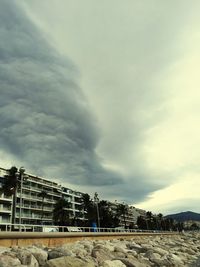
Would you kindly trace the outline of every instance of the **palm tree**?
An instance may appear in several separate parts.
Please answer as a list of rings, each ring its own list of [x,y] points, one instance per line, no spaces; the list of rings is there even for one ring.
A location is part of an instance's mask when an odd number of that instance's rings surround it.
[[[113,213],[113,212],[108,201],[102,200],[99,203],[100,219],[100,225],[103,227],[107,228],[111,227],[115,227],[119,226],[116,224],[118,223],[117,219]]]
[[[152,228],[151,221],[152,223],[152,212],[151,211],[147,211],[146,214],[147,221],[146,219],[146,221],[148,226],[147,227],[148,230]]]
[[[139,229],[148,230],[148,227],[147,222],[145,218],[141,216],[138,216],[137,221],[137,225]]]
[[[83,194],[81,200],[82,207],[84,211],[87,211],[88,207],[91,205],[91,201],[90,196],[89,194]]]
[[[160,226],[160,230],[162,230],[163,214],[161,213],[160,212],[157,216],[159,220]],[[166,227],[165,226],[165,228],[166,228]]]
[[[87,218],[88,222],[93,221],[96,217],[95,207],[94,203],[91,199],[89,194],[83,194],[82,197],[81,201],[82,205],[83,213],[84,211],[84,217],[86,214],[86,220]]]
[[[65,226],[69,223],[70,215],[70,211],[68,210],[71,206],[71,205],[66,199],[62,198],[59,198],[54,207],[53,214],[53,220],[56,226],[57,225],[61,226]]]
[[[11,168],[7,170],[8,172],[8,174],[4,176],[5,180],[5,181],[1,189],[1,192],[8,196],[13,196],[12,203],[12,224],[16,223],[15,222],[16,203],[17,199],[17,190],[19,186],[20,182],[18,178],[18,169],[14,166],[11,167]]]
[[[126,223],[126,216],[128,212],[128,206],[124,204],[119,204],[117,208],[117,212],[118,216],[123,216],[125,228],[125,230],[127,226]]]
[[[48,194],[45,190],[43,190],[37,195],[40,197],[42,197],[42,210],[41,221],[43,219],[44,211],[44,200],[46,196],[47,198]]]

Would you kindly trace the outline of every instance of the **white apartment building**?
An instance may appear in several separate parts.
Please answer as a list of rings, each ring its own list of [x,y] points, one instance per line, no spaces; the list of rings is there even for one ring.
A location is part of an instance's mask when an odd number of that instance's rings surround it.
[[[127,213],[125,214],[125,224],[124,222],[124,217],[122,214],[119,218],[120,221],[119,224],[122,227],[124,227],[126,222],[126,224],[127,227],[136,227],[137,225],[137,218],[140,216],[146,216],[146,211],[141,209],[139,209],[131,205],[128,205],[124,203],[121,203],[116,201],[114,202],[109,202],[110,207],[114,213],[115,214],[117,213],[117,209],[120,204],[121,204],[125,205],[127,209]]]
[[[70,213],[71,219],[78,220],[85,220],[85,214],[82,208],[81,200],[83,193],[64,187],[57,183],[47,179],[30,174],[24,172],[23,177],[25,178],[20,181],[20,185],[17,191],[16,202],[13,206],[13,196],[7,196],[3,193],[0,192],[0,228],[2,228],[1,226],[12,224],[41,225],[53,225],[53,211],[55,204],[60,198],[64,198],[70,203],[70,207],[67,209]],[[117,212],[117,208],[120,204],[124,204],[129,209],[125,216],[126,226],[130,227],[136,226],[138,217],[141,216],[146,217],[146,211],[134,207],[126,204],[115,201],[116,202],[109,202],[109,208],[115,213]],[[5,176],[9,172],[5,169],[0,167],[0,188],[5,180]],[[124,227],[124,216],[121,214],[119,226]],[[46,194],[45,198],[40,195],[43,190]],[[15,216],[12,218],[13,214]]]
[[[22,223],[20,224],[41,225],[53,225],[53,212],[54,206],[58,199],[62,197],[67,200],[68,200],[71,206],[67,209],[70,211],[70,217],[73,218],[83,220],[83,214],[81,206],[81,199],[83,193],[75,191],[71,189],[62,186],[57,183],[28,173],[24,173],[24,177],[23,182],[20,183],[21,187],[17,191],[16,206],[15,211],[12,211],[13,207],[13,196],[9,197],[4,195],[4,193],[0,193],[0,225],[11,224],[13,221],[15,224]],[[7,169],[0,168],[0,188],[5,178],[4,177],[7,173]],[[47,192],[44,198],[39,195],[43,191]],[[12,219],[12,214],[16,217]]]

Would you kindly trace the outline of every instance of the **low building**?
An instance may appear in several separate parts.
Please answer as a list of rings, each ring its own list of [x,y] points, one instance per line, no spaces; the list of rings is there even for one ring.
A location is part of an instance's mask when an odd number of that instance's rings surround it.
[[[200,229],[200,221],[190,220],[186,220],[188,221],[184,221],[183,224],[184,228],[187,229],[197,228]]]

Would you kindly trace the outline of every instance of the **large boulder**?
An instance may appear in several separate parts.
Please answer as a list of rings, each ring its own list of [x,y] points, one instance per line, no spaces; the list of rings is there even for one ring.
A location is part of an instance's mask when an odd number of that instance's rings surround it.
[[[0,254],[2,254],[2,253],[11,251],[11,249],[6,247],[1,247],[0,245]]]
[[[21,264],[26,265],[30,267],[39,267],[39,264],[35,257],[33,256],[31,252],[26,250],[27,249],[19,249],[16,251],[16,255],[19,260],[20,260]]]
[[[87,262],[81,259],[76,258],[69,256],[64,256],[66,257],[62,257],[54,259],[47,261],[44,267],[95,267],[95,264],[92,262]]]
[[[91,256],[95,258],[99,264],[101,264],[105,261],[107,260],[111,260],[114,259],[114,255],[113,254],[109,249],[104,247],[101,245],[97,245],[97,247],[96,245],[92,251]]]
[[[133,257],[128,257],[130,258],[124,258],[118,259],[124,264],[125,264],[126,267],[146,267],[151,265],[147,265],[144,263],[139,262],[138,259],[137,259]]]
[[[73,253],[68,249],[70,248],[67,248],[64,246],[60,247],[57,247],[52,249],[48,251],[48,259],[52,259],[65,256],[73,256]]]
[[[174,254],[169,254],[167,257],[167,258],[170,262],[172,267],[173,266],[182,266],[180,267],[184,266],[184,263],[181,259],[181,258]]]
[[[89,253],[91,253],[94,246],[93,247],[93,242],[87,240],[83,240],[82,243],[84,247],[85,250]]]
[[[141,245],[134,243],[129,243],[128,245],[127,243],[127,248],[131,250],[133,250],[139,253],[144,251],[144,249]]]
[[[154,253],[158,253],[159,255],[164,256],[170,253],[166,250],[162,248],[158,247],[154,247],[152,248],[154,252]]]
[[[8,253],[2,253],[0,256],[0,267],[19,267],[21,266],[21,262],[20,261],[16,256],[16,255],[11,253],[7,254]]]
[[[46,265],[45,264],[48,258],[48,252],[40,248],[33,246],[31,247],[27,247],[26,250],[30,252],[37,260],[40,266]]]
[[[118,252],[125,253],[127,252],[127,249],[123,249],[125,248],[119,246],[115,246],[114,248],[114,252]]]
[[[102,267],[126,267],[125,263],[124,265],[120,260],[116,260],[110,261],[112,260],[107,260],[103,262],[101,266]]]

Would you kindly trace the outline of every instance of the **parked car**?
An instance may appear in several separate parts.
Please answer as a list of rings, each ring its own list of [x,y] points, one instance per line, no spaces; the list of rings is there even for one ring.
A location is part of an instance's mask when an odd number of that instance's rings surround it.
[[[126,232],[126,231],[125,227],[116,227],[114,228],[116,232]]]
[[[82,232],[82,229],[78,227],[67,227],[68,232]]]
[[[59,228],[57,227],[50,227],[44,226],[46,227],[43,227],[42,231],[45,232],[59,232]]]

